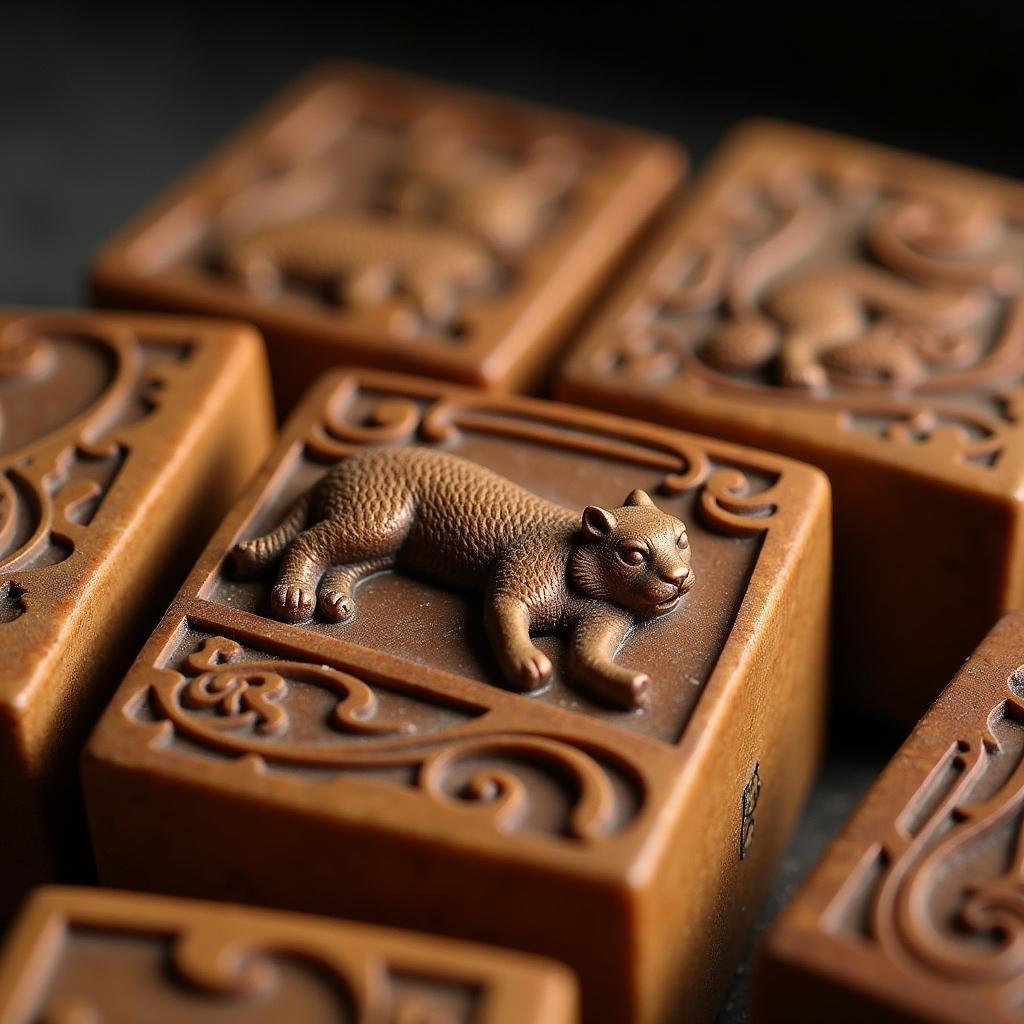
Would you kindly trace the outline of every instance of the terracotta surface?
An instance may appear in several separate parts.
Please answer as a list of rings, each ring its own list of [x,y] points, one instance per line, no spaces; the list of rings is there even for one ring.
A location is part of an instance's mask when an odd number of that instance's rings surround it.
[[[755,989],[757,1022],[924,1022],[931,1024],[995,1024],[1020,1020],[1023,973],[1021,887],[1024,853],[1020,835],[1024,768],[1024,612],[1005,616],[975,651],[893,759],[805,885],[768,934],[762,947]]]
[[[368,67],[325,67],[297,84],[185,182],[101,251],[94,264],[94,293],[99,304],[214,313],[240,317],[259,326],[267,339],[278,406],[287,411],[321,370],[354,364],[404,370],[505,391],[536,384],[593,291],[681,178],[684,159],[672,142],[639,131]]]
[[[0,1024],[83,1024],[93,1022],[164,1024],[243,1021],[247,1024],[358,1024],[574,1024],[577,1020],[575,981],[564,967],[543,959],[421,935],[284,913],[119,892],[50,887],[34,894],[9,936],[0,964]]]
[[[859,142],[784,125],[755,123],[741,128],[726,142],[681,209],[607,302],[560,373],[559,397],[765,447],[816,464],[830,475],[835,505],[838,698],[907,724],[915,720],[999,613],[1024,601],[1024,561],[1021,498],[1024,481],[1024,442],[1019,413],[1024,357],[1024,185]]]
[[[187,566],[270,447],[272,416],[264,357],[255,331],[224,323],[149,316],[1,312],[0,317],[0,653],[0,920],[29,883],[83,870],[85,837],[76,764],[81,747],[102,706],[181,580]]]
[[[820,473],[778,457],[551,403],[507,398],[368,371],[321,380],[289,422],[272,458],[218,532],[101,721],[86,754],[87,802],[102,879],[106,884],[268,904],[409,926],[553,955],[580,972],[588,1021],[708,1020],[742,950],[745,934],[802,802],[819,753],[826,653],[829,578],[828,489]],[[468,460],[580,518],[573,545],[603,544],[583,535],[584,508],[621,509],[623,497],[644,489],[672,521],[685,522],[696,582],[671,612],[634,625],[613,661],[648,678],[643,707],[625,711],[567,677],[566,623],[552,621],[531,640],[551,666],[549,681],[525,695],[506,682],[485,627],[480,592],[390,570],[367,578],[354,592],[355,615],[338,623],[319,608],[304,622],[280,622],[271,596],[279,568],[268,564],[254,580],[238,579],[232,549],[270,532],[329,467],[371,445],[410,446]],[[435,541],[458,550],[474,540],[477,515],[510,508],[480,487]],[[365,512],[368,533],[385,520],[376,503],[394,482],[373,473],[353,504]],[[536,567],[524,563],[525,580],[551,551],[538,543]]]

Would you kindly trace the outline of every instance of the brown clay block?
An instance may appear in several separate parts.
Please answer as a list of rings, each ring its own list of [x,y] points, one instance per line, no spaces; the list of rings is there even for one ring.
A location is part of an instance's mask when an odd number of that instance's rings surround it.
[[[819,472],[778,457],[553,403],[491,396],[438,383],[366,371],[323,378],[288,422],[276,451],[211,543],[101,721],[86,755],[87,801],[101,877],[109,885],[267,904],[428,930],[554,956],[581,975],[586,1020],[621,1023],[709,1019],[800,807],[818,755],[826,653],[829,575],[828,488]],[[380,571],[355,588],[352,579],[397,561],[398,571]],[[384,559],[354,571],[354,560]]]
[[[578,1022],[576,987],[570,972],[557,963],[530,956],[413,933],[271,911],[122,892],[54,887],[35,892],[13,928],[0,961],[0,1024],[33,1024],[37,1022],[145,1021],[149,1024],[195,1024],[238,1021],[252,1024],[365,1022],[375,1024],[570,1024]]]
[[[835,505],[837,691],[840,699],[906,724],[913,723],[1000,613],[1024,601],[1024,436],[1018,415],[1024,323],[1024,185],[840,137],[780,124],[755,123],[742,128],[728,141],[694,188],[690,199],[613,294],[560,373],[559,397],[775,450],[817,465],[830,475]]]
[[[995,626],[911,734],[762,944],[756,976],[755,1020],[760,1024],[810,1024],[814,1022],[901,1024],[1002,1024],[1021,1019],[1022,948],[1021,880],[1024,875],[1021,825],[1024,761],[1024,613],[1014,611]]]
[[[225,323],[150,316],[0,311],[0,921],[30,883],[79,872],[87,855],[77,769],[78,754],[102,707],[184,575],[185,570],[270,447],[272,415],[265,362],[258,336],[251,329]]]
[[[376,366],[443,378],[505,392],[535,385],[597,286],[682,177],[685,160],[668,139],[570,114],[368,67],[340,65],[323,68],[299,82],[175,190],[102,250],[93,267],[94,294],[99,304],[223,314],[258,325],[267,341],[278,406],[287,412],[320,371],[342,365]]]

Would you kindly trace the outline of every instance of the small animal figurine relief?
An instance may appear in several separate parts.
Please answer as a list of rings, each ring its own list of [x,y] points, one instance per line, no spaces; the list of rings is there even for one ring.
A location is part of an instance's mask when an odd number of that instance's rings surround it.
[[[426,330],[457,333],[460,309],[468,302],[495,294],[509,278],[509,265],[555,222],[581,171],[581,158],[570,140],[555,136],[539,139],[518,154],[494,148],[451,127],[427,126],[411,130],[405,144],[382,144],[364,125],[316,157],[280,171],[275,177],[253,184],[228,201],[219,213],[217,262],[221,270],[261,301],[272,302],[291,285],[341,310],[364,310],[397,300],[401,310],[389,325],[397,335],[412,336]]]
[[[616,653],[636,623],[672,613],[695,582],[685,523],[657,508],[645,491],[633,490],[620,508],[587,507],[579,514],[541,498],[484,467],[451,454],[423,448],[367,448],[338,463],[296,501],[281,523],[269,534],[237,544],[232,554],[238,575],[251,576],[280,561],[270,600],[271,612],[282,621],[301,622],[318,613],[329,622],[345,622],[355,614],[354,590],[360,580],[391,568],[406,570],[441,586],[483,594],[486,627],[495,656],[508,683],[521,692],[535,691],[550,681],[551,660],[532,643],[532,634],[568,633],[570,638],[569,673],[574,682],[594,697],[626,710],[642,705],[649,682],[647,675],[615,664]]]
[[[338,306],[359,308],[377,305],[400,294],[411,300],[415,313],[427,324],[437,327],[451,327],[464,295],[485,289],[497,279],[498,267],[486,247],[449,229],[417,226],[356,214],[320,215],[263,229],[227,250],[225,268],[244,282],[252,294],[267,300],[274,298],[289,277],[332,292]]]
[[[988,205],[905,193],[887,197],[884,187],[865,178],[856,185],[806,171],[792,171],[752,189],[745,201],[762,216],[753,216],[733,194],[691,248],[682,246],[682,281],[657,296],[671,314],[721,312],[722,322],[696,347],[701,361],[720,374],[759,374],[764,383],[819,397],[844,388],[907,392],[935,380],[954,381],[954,375],[990,362],[1000,345],[985,340],[1000,332],[992,326],[994,311],[1019,290],[1020,275],[1000,214]]]
[[[933,370],[956,369],[974,364],[982,353],[980,339],[969,329],[985,309],[978,294],[920,288],[874,269],[850,267],[809,274],[776,287],[762,302],[779,326],[767,319],[739,319],[726,323],[705,345],[701,355],[708,364],[727,373],[755,370],[775,359],[779,385],[821,393],[833,386],[873,386],[896,389],[913,387],[926,379]],[[869,310],[884,310],[887,314],[871,322]]]

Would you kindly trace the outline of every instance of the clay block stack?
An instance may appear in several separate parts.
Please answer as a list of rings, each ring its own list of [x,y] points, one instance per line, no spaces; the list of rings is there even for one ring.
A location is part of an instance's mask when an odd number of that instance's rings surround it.
[[[829,676],[835,702],[912,723],[995,619],[1021,599],[1019,421],[1024,187],[806,130],[757,124],[736,134],[693,187],[680,189],[685,159],[674,143],[630,129],[368,68],[337,66],[310,75],[99,253],[91,276],[97,306],[149,312],[13,313],[0,317],[0,810],[0,917],[22,904],[0,963],[0,1021],[191,1020],[656,1024],[713,1019],[820,761]],[[1011,1014],[1019,987],[1018,752],[1020,622],[1000,624],[924,720],[768,941],[758,969],[760,1020],[965,1020]],[[272,401],[285,420],[272,447]]]

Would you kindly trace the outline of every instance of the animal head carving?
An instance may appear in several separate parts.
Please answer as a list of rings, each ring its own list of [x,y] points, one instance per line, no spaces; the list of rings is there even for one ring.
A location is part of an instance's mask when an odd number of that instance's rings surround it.
[[[643,617],[652,618],[672,612],[694,581],[690,549],[685,525],[681,520],[659,509],[643,490],[634,490],[627,497],[623,506],[611,510],[589,505],[582,514],[580,540],[570,562],[571,579],[576,588],[588,596],[608,600]]]

